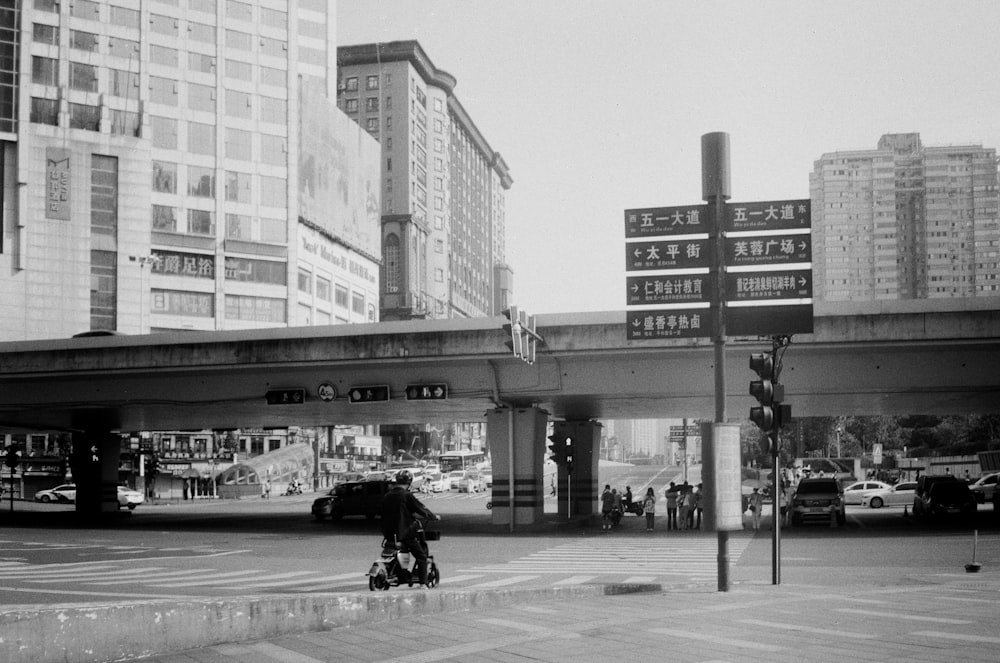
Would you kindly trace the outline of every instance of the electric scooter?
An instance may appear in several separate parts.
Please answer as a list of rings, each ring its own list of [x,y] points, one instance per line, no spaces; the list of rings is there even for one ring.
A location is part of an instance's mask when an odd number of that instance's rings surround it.
[[[379,560],[373,563],[368,572],[370,591],[385,590],[403,584],[412,587],[414,583],[419,581],[415,560],[409,551],[402,551],[400,543],[383,538],[381,555]],[[417,538],[427,555],[427,586],[436,587],[440,581],[440,572],[427,546],[427,540],[440,540],[440,531],[426,531],[421,519],[417,518]]]

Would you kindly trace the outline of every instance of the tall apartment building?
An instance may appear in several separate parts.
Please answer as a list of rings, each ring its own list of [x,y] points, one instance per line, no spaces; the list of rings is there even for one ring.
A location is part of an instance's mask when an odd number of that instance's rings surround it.
[[[470,317],[496,315],[508,305],[513,278],[505,257],[505,193],[513,183],[502,156],[493,150],[453,92],[457,82],[452,75],[435,67],[416,40],[339,47],[339,107],[382,143],[382,265],[381,318],[390,319]]]
[[[379,144],[336,108],[336,54],[333,4],[323,0],[27,0],[0,4],[0,92],[0,155],[3,167],[2,232],[0,236],[0,340],[66,337],[89,329],[139,333],[166,330],[210,330],[377,321],[381,239]]]
[[[844,151],[825,154],[815,162],[809,181],[812,203],[814,298],[820,302],[1000,296],[1000,214],[998,210],[998,178],[996,149],[976,144],[938,147],[923,146],[917,133],[883,135],[874,150]]]

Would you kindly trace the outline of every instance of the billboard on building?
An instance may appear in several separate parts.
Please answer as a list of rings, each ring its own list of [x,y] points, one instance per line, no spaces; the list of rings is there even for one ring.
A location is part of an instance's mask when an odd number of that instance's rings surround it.
[[[357,250],[377,258],[381,253],[380,208],[381,168],[380,144],[322,94],[304,85],[301,92],[299,174],[299,208],[301,217]]]

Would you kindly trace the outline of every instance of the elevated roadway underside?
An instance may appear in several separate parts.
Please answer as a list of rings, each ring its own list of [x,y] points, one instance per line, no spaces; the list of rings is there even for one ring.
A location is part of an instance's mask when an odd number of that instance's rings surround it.
[[[538,315],[538,332],[546,339],[533,366],[512,357],[506,347],[501,318],[403,322],[229,332],[205,332],[0,343],[0,427],[9,430],[81,430],[95,427],[121,431],[480,421],[495,407],[536,405],[557,419],[682,417],[712,419],[715,413],[714,352],[711,340],[626,341],[625,312]],[[995,306],[981,310],[941,312],[827,312],[817,316],[814,334],[795,336],[785,355],[781,380],[795,417],[854,414],[958,414],[1000,412],[1000,313]],[[750,405],[748,355],[771,347],[768,339],[727,339],[726,350],[726,398],[729,420],[743,420]],[[349,404],[346,393],[354,386],[389,385],[391,401]],[[444,382],[449,387],[447,400],[406,401],[406,386]],[[266,391],[297,387],[307,391],[304,404],[267,405]],[[320,384],[335,386],[338,396],[328,403],[317,396]]]

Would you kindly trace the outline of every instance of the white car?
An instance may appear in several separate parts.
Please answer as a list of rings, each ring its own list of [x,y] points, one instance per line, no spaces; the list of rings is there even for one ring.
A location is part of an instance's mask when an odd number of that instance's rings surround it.
[[[884,506],[903,506],[912,504],[917,484],[916,482],[902,482],[883,490],[869,492],[862,495],[861,505],[873,508],[880,508]]]
[[[446,476],[448,483],[448,490],[458,490],[460,482],[465,476],[466,472],[463,470],[455,470],[448,473]]]
[[[77,489],[74,484],[63,484],[50,489],[38,491],[34,496],[35,501],[39,501],[45,503],[53,502],[74,503]]]
[[[1000,472],[995,472],[981,477],[977,481],[970,485],[971,490],[978,503],[984,503],[991,502],[994,496],[996,487],[1000,478]]]
[[[856,482],[845,487],[844,492],[845,504],[850,505],[861,505],[864,493],[872,491],[879,491],[891,488],[891,486],[883,482],[870,480]]]
[[[119,507],[126,507],[131,510],[135,510],[136,506],[144,502],[144,497],[142,493],[131,489],[125,486],[118,485],[117,490],[117,496]]]

